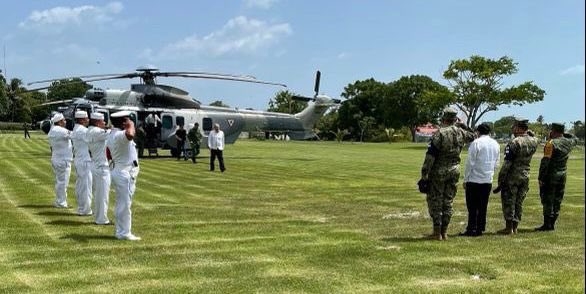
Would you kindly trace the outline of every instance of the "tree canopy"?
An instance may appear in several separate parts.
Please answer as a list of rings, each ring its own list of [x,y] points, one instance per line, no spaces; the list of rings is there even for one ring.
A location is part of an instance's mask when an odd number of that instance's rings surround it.
[[[521,106],[527,103],[531,103],[542,101],[546,92],[531,82],[525,82],[519,85],[505,88],[503,79],[508,76],[517,73],[517,64],[510,58],[505,56],[495,60],[475,55],[468,59],[453,60],[443,74],[444,78],[450,83],[454,97],[454,103],[466,115],[467,119],[466,124],[471,127],[475,127],[478,122],[483,115],[489,112],[498,110],[498,106],[511,104]]]
[[[283,90],[285,91],[280,91],[276,93],[275,97],[269,100],[268,107],[267,111],[275,112],[286,113],[292,114],[300,112],[307,106],[307,103],[305,102],[292,99],[293,94],[287,90]]]
[[[220,100],[216,100],[212,102],[208,105],[213,106],[220,107],[229,108],[230,106],[226,104],[224,104],[224,102]]]
[[[70,79],[63,79],[58,81],[54,81],[48,89],[47,94],[47,99],[50,101],[69,99],[80,97],[84,97],[87,90],[93,88],[93,86],[85,82],[79,78],[74,78]]]

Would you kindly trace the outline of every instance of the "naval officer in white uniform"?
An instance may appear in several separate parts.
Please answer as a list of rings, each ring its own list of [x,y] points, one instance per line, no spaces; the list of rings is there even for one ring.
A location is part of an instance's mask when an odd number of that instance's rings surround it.
[[[89,144],[89,148],[92,160],[92,191],[94,199],[94,207],[95,223],[99,225],[106,225],[110,223],[107,215],[109,200],[109,193],[111,182],[111,177],[106,154],[106,141],[111,131],[105,127],[104,115],[98,112],[90,113],[90,124],[87,135]]]
[[[86,111],[76,111],[74,116],[75,118],[75,123],[73,131],[71,135],[71,139],[73,146],[74,158],[74,162],[76,173],[76,181],[75,190],[78,206],[77,214],[83,216],[92,215],[92,210],[91,206],[92,198],[92,177],[91,170],[92,162],[89,151],[87,135],[87,127],[89,123],[88,115]]]
[[[142,239],[134,235],[131,230],[132,222],[132,214],[131,209],[132,201],[136,186],[136,181],[139,171],[138,158],[137,153],[133,139],[135,135],[135,129],[133,121],[131,120],[129,111],[120,111],[110,115],[114,128],[108,137],[106,145],[110,152],[112,161],[111,164],[111,177],[115,190],[116,195],[115,208],[115,235],[117,239],[135,241]]]
[[[53,205],[58,208],[67,208],[67,188],[69,181],[71,170],[71,162],[73,158],[71,138],[71,132],[65,128],[66,121],[64,117],[61,113],[57,113],[52,117],[51,122],[53,125],[48,134],[48,138],[51,149],[51,162],[55,177],[55,191],[56,197]]]

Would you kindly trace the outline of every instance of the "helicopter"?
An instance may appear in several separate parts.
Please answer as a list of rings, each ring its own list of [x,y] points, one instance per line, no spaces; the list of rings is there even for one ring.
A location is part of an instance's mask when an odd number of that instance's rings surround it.
[[[219,124],[225,135],[225,143],[234,144],[242,132],[262,132],[267,137],[273,133],[282,134],[292,140],[304,140],[316,138],[313,126],[327,110],[341,103],[341,99],[335,99],[325,95],[318,95],[321,73],[317,70],[314,88],[315,94],[312,98],[295,95],[291,99],[307,102],[307,107],[298,113],[292,114],[202,105],[201,102],[191,97],[187,91],[171,86],[157,83],[157,77],[177,77],[222,80],[262,84],[287,88],[286,84],[257,80],[254,76],[204,72],[162,72],[152,66],[140,67],[133,73],[91,75],[76,77],[83,82],[90,82],[115,79],[140,78],[140,83],[131,85],[130,90],[92,88],[86,91],[85,96],[73,99],[48,102],[42,105],[62,105],[59,110],[65,115],[67,128],[72,129],[74,122],[74,113],[79,110],[103,113],[107,124],[111,113],[124,110],[131,111],[131,118],[137,127],[144,126],[147,138],[146,147],[150,149],[154,148],[171,149],[171,154],[175,155],[177,151],[174,133],[179,125],[184,126],[188,132],[196,122],[201,126],[200,131],[205,140],[215,124]],[[150,114],[160,119],[155,126],[146,125],[146,119]],[[51,122],[47,120],[41,123],[41,128],[46,134],[50,130]],[[61,78],[32,82],[27,85],[52,82],[70,78]],[[28,91],[44,90],[50,87],[42,87]]]

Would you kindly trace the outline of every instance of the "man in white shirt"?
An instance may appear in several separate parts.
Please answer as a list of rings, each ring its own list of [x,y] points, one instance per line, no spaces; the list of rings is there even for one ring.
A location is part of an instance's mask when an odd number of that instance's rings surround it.
[[[479,137],[471,143],[468,152],[464,177],[464,185],[468,215],[468,224],[465,232],[459,234],[462,236],[480,236],[485,231],[486,225],[486,215],[489,197],[492,187],[493,176],[499,164],[500,148],[499,144],[489,136],[491,130],[489,124],[483,123],[477,127],[476,131]]]
[[[133,235],[131,231],[132,219],[132,215],[131,208],[133,196],[135,192],[137,176],[139,172],[138,157],[133,139],[135,135],[135,129],[133,121],[131,120],[129,111],[121,111],[111,114],[111,120],[114,127],[107,140],[106,145],[110,152],[112,161],[111,166],[111,178],[114,185],[116,195],[115,210],[115,235],[117,239],[135,241],[141,240],[141,238]]]
[[[51,149],[51,162],[55,177],[55,192],[56,196],[54,206],[58,208],[68,208],[67,199],[67,188],[69,181],[71,169],[71,162],[73,158],[71,139],[71,132],[65,128],[66,121],[64,117],[61,113],[57,113],[52,117],[51,122],[53,125],[48,134],[48,138]]]
[[[95,223],[99,225],[106,225],[110,223],[107,215],[109,200],[109,193],[111,181],[110,171],[106,154],[106,141],[111,131],[105,127],[104,117],[103,113],[95,112],[90,114],[90,126],[87,135],[89,144],[89,148],[92,160],[92,166],[91,170],[92,174],[92,191],[94,198],[94,205]]]
[[[211,157],[210,158],[210,171],[214,171],[215,167],[215,158],[217,157],[219,162],[219,166],[222,173],[226,170],[224,163],[223,155],[224,143],[224,132],[220,130],[220,127],[218,123],[215,123],[213,129],[208,136],[208,147],[210,150]]]
[[[84,216],[92,215],[91,203],[92,199],[92,178],[91,169],[92,163],[89,151],[87,135],[87,126],[89,123],[88,115],[86,111],[76,111],[74,116],[76,122],[71,136],[71,140],[73,145],[74,157],[74,162],[76,173],[76,181],[75,190],[78,206],[77,215]]]

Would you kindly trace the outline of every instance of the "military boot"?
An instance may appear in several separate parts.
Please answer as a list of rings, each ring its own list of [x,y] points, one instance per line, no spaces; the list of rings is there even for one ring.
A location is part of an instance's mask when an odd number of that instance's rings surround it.
[[[441,229],[441,240],[445,240],[444,241],[448,239],[447,230],[448,226],[446,225],[447,226],[442,226]]]
[[[543,225],[537,228],[534,229],[537,231],[548,231],[550,226],[550,217],[545,215],[543,217]]]
[[[549,225],[548,230],[552,230],[551,231],[555,230],[555,222],[557,221],[558,215],[554,215],[550,217],[550,221]]]
[[[435,226],[434,225],[432,234],[427,236],[427,239],[432,240],[442,240],[441,227],[439,226]]]
[[[506,226],[504,229],[497,231],[497,234],[506,235],[510,235],[514,233],[513,230],[513,221],[507,220],[506,221]]]

